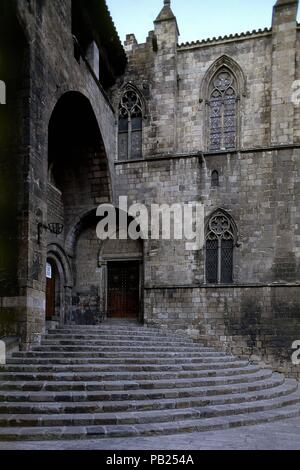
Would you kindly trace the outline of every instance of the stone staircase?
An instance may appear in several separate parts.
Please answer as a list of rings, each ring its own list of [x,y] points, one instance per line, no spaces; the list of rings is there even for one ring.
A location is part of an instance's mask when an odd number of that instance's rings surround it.
[[[0,440],[37,440],[92,439],[112,437],[159,435],[212,430],[263,423],[300,415],[300,393],[297,382],[234,357],[194,343],[190,338],[143,327],[136,324],[116,324],[96,326],[69,326],[49,332],[38,347],[29,352],[15,352],[6,365],[0,368]]]

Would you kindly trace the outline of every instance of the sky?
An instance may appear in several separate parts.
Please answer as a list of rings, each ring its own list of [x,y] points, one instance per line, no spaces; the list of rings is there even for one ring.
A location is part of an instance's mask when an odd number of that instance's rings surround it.
[[[220,36],[252,30],[271,26],[272,9],[277,0],[172,0],[172,9],[177,18],[180,34],[179,42],[181,43]],[[153,22],[163,6],[163,0],[106,0],[121,40],[125,40],[126,34],[134,33],[139,43],[145,42],[148,32],[153,29]],[[298,21],[300,21],[300,10],[298,13]]]

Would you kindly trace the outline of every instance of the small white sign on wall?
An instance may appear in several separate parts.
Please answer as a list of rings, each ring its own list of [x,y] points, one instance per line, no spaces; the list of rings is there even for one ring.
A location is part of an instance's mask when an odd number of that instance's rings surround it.
[[[50,263],[47,263],[46,266],[46,278],[48,279],[52,279],[52,267]]]
[[[0,340],[0,365],[5,365],[6,363],[6,346],[4,342]]]
[[[5,105],[6,103],[6,86],[4,81],[0,80],[0,105]]]

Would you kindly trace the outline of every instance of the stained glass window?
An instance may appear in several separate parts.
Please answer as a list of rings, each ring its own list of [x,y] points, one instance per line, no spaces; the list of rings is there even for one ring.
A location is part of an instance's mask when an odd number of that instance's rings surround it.
[[[233,224],[229,217],[224,212],[220,211],[212,216],[208,223],[206,231],[206,282],[210,284],[229,284],[233,283],[233,259],[234,243],[235,237]]]
[[[141,99],[132,87],[128,87],[123,94],[119,106],[119,131],[118,154],[119,161],[120,160],[140,159],[142,156],[142,125],[143,119]]]
[[[237,104],[236,81],[233,75],[228,69],[224,68],[218,72],[212,81],[210,90],[209,105],[209,146],[211,151],[224,150],[231,150],[236,148],[237,120]]]

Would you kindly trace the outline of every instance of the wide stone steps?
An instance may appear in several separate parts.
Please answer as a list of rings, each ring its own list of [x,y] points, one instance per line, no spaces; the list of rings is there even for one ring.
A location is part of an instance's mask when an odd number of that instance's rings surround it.
[[[0,401],[15,402],[27,401],[34,402],[48,401],[53,402],[59,401],[72,402],[100,401],[107,400],[113,401],[128,400],[141,400],[154,399],[159,400],[161,399],[191,397],[200,397],[219,395],[225,395],[233,393],[244,393],[263,390],[284,384],[284,378],[277,375],[268,379],[254,381],[231,384],[209,385],[194,387],[182,387],[174,388],[170,387],[152,390],[152,389],[111,390],[101,390],[97,391],[89,390],[79,391],[75,390],[57,391],[54,390],[42,391],[33,390],[29,391],[21,390],[7,391],[0,395]]]
[[[103,323],[98,325],[73,325],[62,327],[57,330],[53,329],[49,330],[47,334],[49,335],[54,334],[77,333],[86,334],[90,333],[97,334],[101,334],[106,332],[111,333],[120,334],[127,333],[131,334],[140,333],[144,335],[150,334],[154,336],[159,335],[163,335],[168,337],[173,336],[182,336],[173,331],[170,331],[166,329],[159,329],[154,327],[150,327],[144,326],[140,324],[125,324]]]
[[[51,381],[55,382],[58,381],[68,382],[66,381],[76,382],[81,381],[86,382],[113,381],[111,380],[126,381],[138,380],[141,381],[154,380],[158,380],[162,378],[169,380],[184,379],[190,379],[225,376],[237,376],[252,373],[256,373],[260,370],[258,366],[252,366],[238,369],[233,368],[229,368],[221,370],[202,370],[204,371],[194,370],[178,371],[178,368],[174,371],[166,371],[152,372],[142,371],[134,372],[124,371],[104,372],[56,372],[52,371],[48,373],[38,372],[27,373],[29,372],[1,373],[0,371],[0,381],[5,382],[13,380],[18,382]]]
[[[92,340],[84,341],[85,340],[67,341],[60,340],[54,341],[44,341],[40,345],[33,348],[32,351],[48,350],[51,351],[55,348],[60,348],[57,350],[62,350],[76,349],[80,351],[95,350],[99,350],[103,349],[106,350],[110,348],[119,350],[120,349],[126,349],[133,348],[136,350],[155,350],[155,351],[167,349],[172,351],[175,348],[179,350],[195,350],[206,352],[215,352],[216,350],[210,347],[200,347],[193,343],[189,344],[177,342],[169,342],[163,341],[160,347],[156,342],[149,342],[123,341],[90,341]]]
[[[165,345],[161,346],[155,345],[152,346],[148,344],[142,345],[135,345],[129,344],[121,345],[112,343],[110,346],[109,344],[103,345],[95,345],[91,344],[86,346],[84,345],[62,345],[58,344],[46,345],[42,345],[34,348],[29,352],[18,352],[15,357],[20,357],[23,355],[33,355],[36,353],[59,352],[67,353],[76,352],[86,354],[87,349],[90,354],[94,352],[127,352],[142,353],[144,354],[153,352],[157,353],[161,352],[163,353],[168,352],[175,353],[193,353],[198,355],[202,354],[211,355],[225,356],[225,353],[217,352],[211,348],[197,347],[195,344],[188,347],[175,344],[176,345]]]
[[[110,372],[113,374],[120,372],[126,372],[130,373],[137,372],[158,372],[162,373],[172,371],[176,372],[183,371],[191,372],[192,371],[203,371],[203,373],[216,373],[220,370],[233,369],[237,373],[250,365],[247,361],[243,361],[233,360],[225,362],[212,362],[196,363],[185,362],[179,361],[166,361],[160,364],[151,364],[147,363],[133,364],[120,364],[112,362],[105,364],[83,364],[79,365],[71,364],[51,364],[47,365],[37,364],[7,364],[1,375],[5,379],[10,373],[28,373],[37,374],[51,372],[50,376],[60,373],[77,373],[76,376],[80,373],[105,373]]]
[[[179,355],[173,354],[166,355],[160,354],[158,359],[157,354],[133,356],[113,354],[113,358],[108,354],[103,357],[84,357],[79,358],[60,355],[55,357],[47,357],[45,358],[40,356],[30,357],[19,356],[8,359],[8,364],[28,365],[37,365],[54,364],[59,365],[64,364],[73,366],[80,365],[123,364],[130,365],[135,364],[141,364],[146,365],[148,364],[161,365],[182,363],[189,364],[209,365],[217,360],[220,364],[227,364],[229,360],[231,363],[234,359],[230,357],[204,357],[200,356],[192,357],[191,356],[184,358],[180,353]]]
[[[54,333],[43,338],[43,342],[69,341],[74,342],[100,342],[121,342],[128,341],[137,343],[154,342],[157,344],[161,344],[167,341],[172,344],[176,343],[185,344],[194,344],[194,342],[191,338],[187,337],[183,339],[182,336],[169,336],[166,338],[163,334],[155,336],[151,335],[130,334],[126,335],[120,335],[116,333],[112,334],[75,334],[71,333],[67,334],[54,334]]]
[[[135,401],[126,400],[120,401],[71,402],[29,402],[31,403],[23,402],[0,402],[0,413],[26,414],[75,413],[86,413],[107,412],[135,411],[173,409],[178,409],[195,407],[205,407],[209,406],[251,402],[265,400],[271,400],[275,398],[288,396],[298,390],[298,383],[294,380],[288,380],[284,384],[274,387],[252,392],[242,392],[216,396],[204,397],[188,397],[173,399],[151,399]]]
[[[83,382],[81,381],[51,381],[47,382],[41,381],[25,381],[20,382],[15,380],[0,383],[0,391],[7,391],[11,390],[22,391],[99,391],[106,390],[110,391],[121,390],[135,390],[139,389],[150,390],[154,389],[158,391],[161,389],[176,388],[190,388],[202,386],[212,386],[225,385],[239,383],[247,383],[249,382],[263,380],[272,376],[272,371],[262,371],[251,374],[247,371],[243,374],[231,376],[208,378],[187,378],[183,379],[145,380],[134,381],[127,380]]]
[[[112,348],[111,350],[108,348],[103,348],[96,351],[89,351],[89,354],[85,351],[78,352],[75,347],[73,351],[66,350],[62,349],[57,351],[48,351],[42,350],[26,352],[20,352],[14,353],[14,358],[22,358],[26,359],[37,358],[41,359],[49,358],[53,360],[63,358],[68,359],[81,358],[87,361],[94,358],[127,358],[129,355],[137,358],[150,358],[154,357],[165,358],[179,358],[185,355],[191,358],[200,358],[217,359],[222,358],[226,359],[226,355],[218,352],[200,352],[195,349],[175,350],[175,352],[172,348],[161,350],[142,350],[135,348]]]
[[[212,418],[188,419],[177,421],[173,419],[169,421],[157,423],[149,423],[130,425],[85,426],[25,427],[3,427],[0,431],[0,440],[11,441],[9,440],[33,441],[90,439],[94,439],[143,436],[179,434],[193,432],[200,432],[225,429],[236,427],[273,422],[283,419],[299,416],[299,405],[292,405],[287,407],[274,410],[251,412],[248,407],[243,414],[231,415]]]
[[[251,364],[245,359],[240,359],[198,344],[186,336],[127,323],[123,324],[116,323],[89,327],[67,327],[51,331],[44,337],[40,346],[34,347],[32,351],[15,353],[9,360],[7,366],[0,367],[0,440],[36,440],[83,439],[112,437],[158,435],[217,429],[267,422],[300,415],[300,392],[296,381],[286,379],[281,375]]]
[[[281,408],[299,403],[300,401],[300,394],[298,391],[286,397],[283,397],[262,402],[234,404],[207,406],[194,408],[187,408],[179,410],[165,410],[134,412],[119,412],[116,414],[103,412],[99,413],[82,414],[78,413],[71,414],[56,414],[39,416],[30,414],[28,415],[1,414],[0,419],[0,426],[70,426],[117,425],[139,424],[152,423],[163,423],[167,421],[179,421],[183,419],[204,419],[235,414],[241,414],[245,412],[256,412],[267,411],[277,406]]]
[[[68,338],[74,336],[87,337],[91,336],[95,337],[96,336],[100,339],[107,337],[123,339],[127,339],[127,336],[134,340],[135,338],[139,339],[143,338],[154,339],[158,341],[165,340],[174,340],[192,342],[194,341],[188,336],[184,334],[179,334],[172,332],[167,333],[161,330],[138,327],[134,328],[123,328],[119,327],[113,328],[98,327],[96,326],[91,328],[84,326],[85,330],[82,331],[81,327],[73,327],[68,329],[50,330],[47,334],[47,340],[57,336]]]
[[[198,349],[194,347],[192,348],[185,348],[176,346],[174,347],[168,347],[166,346],[161,348],[151,347],[147,347],[117,346],[112,345],[111,347],[107,346],[91,346],[89,349],[89,354],[92,358],[94,354],[117,353],[123,354],[134,353],[145,355],[153,353],[157,354],[162,353],[169,353],[174,354],[174,350],[177,355],[181,353],[187,353],[198,356],[209,357],[222,357],[222,353],[218,353],[209,349]],[[34,357],[38,354],[47,354],[60,355],[60,353],[71,355],[73,353],[80,355],[86,356],[86,349],[81,346],[41,346],[35,348],[30,352],[17,353],[16,357]]]

